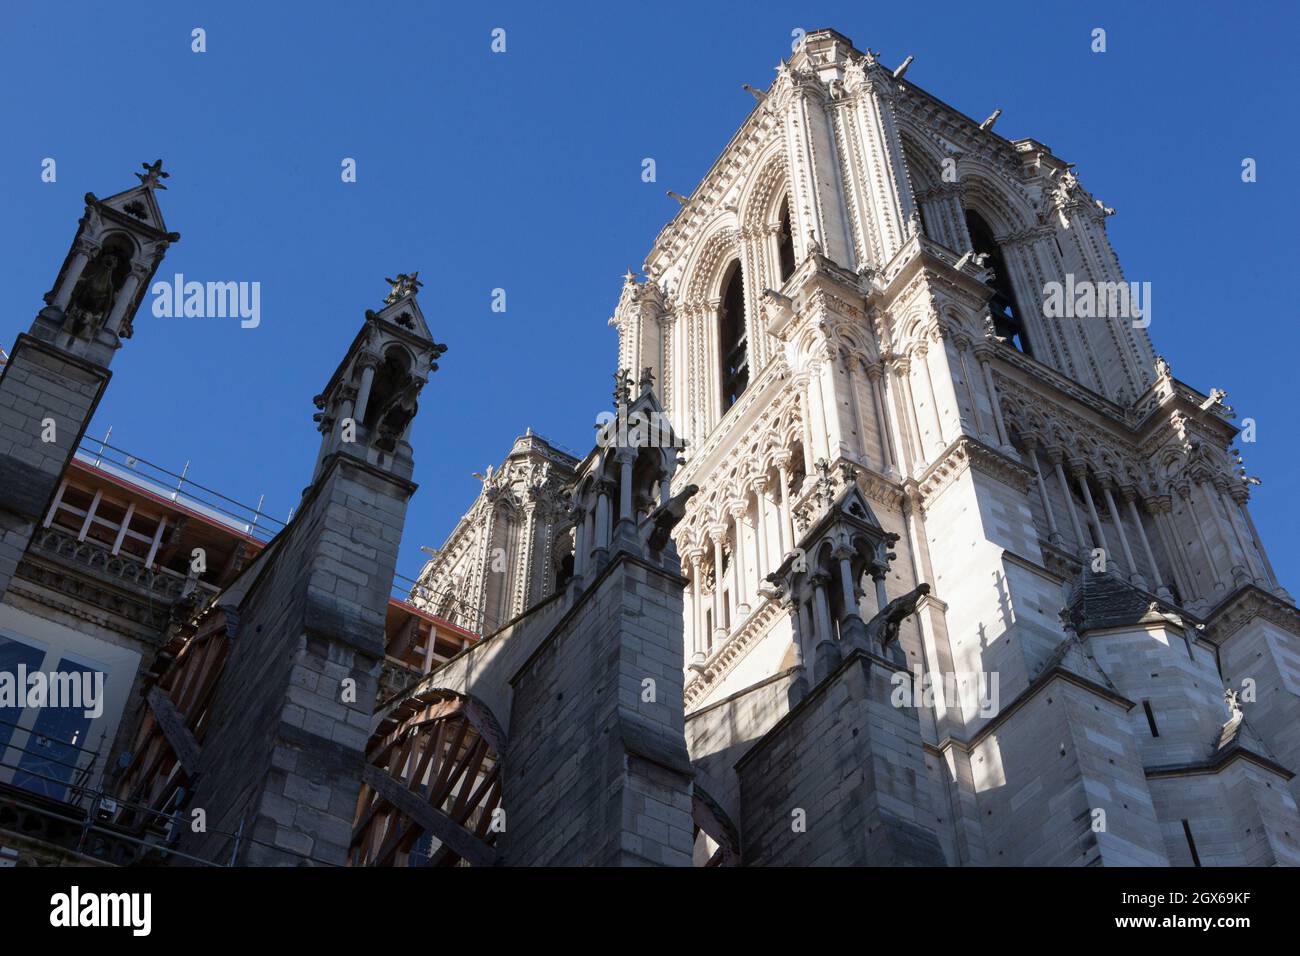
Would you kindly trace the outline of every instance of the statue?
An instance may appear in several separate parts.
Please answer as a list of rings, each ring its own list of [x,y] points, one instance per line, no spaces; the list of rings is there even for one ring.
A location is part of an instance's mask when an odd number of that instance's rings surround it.
[[[386,305],[391,305],[402,299],[415,294],[424,284],[418,280],[418,270],[412,274],[398,273],[396,278],[385,278],[392,288],[384,300]]]
[[[913,590],[891,601],[874,616],[866,626],[866,636],[871,645],[883,648],[898,638],[899,630],[902,621],[914,614],[921,599],[931,591],[928,583],[922,583]]]
[[[110,250],[101,250],[77,282],[70,299],[67,315],[71,321],[70,332],[74,335],[79,335],[88,328],[92,331],[104,322],[110,313],[116,292],[114,274],[118,266],[118,255]]]
[[[823,249],[817,239],[817,234],[815,230],[810,228],[808,232],[807,255],[810,257],[814,255],[820,255]]]
[[[629,371],[625,369],[620,369],[614,373],[615,385],[613,396],[616,407],[627,405],[630,401],[631,376]]]
[[[1233,720],[1241,718],[1243,714],[1240,704],[1239,695],[1235,689],[1229,688],[1225,690],[1224,701],[1229,713],[1229,720]]]
[[[395,451],[397,443],[418,411],[417,398],[423,384],[416,376],[404,371],[395,376],[396,383],[390,394],[383,397],[374,418],[377,435],[374,446],[390,452]]]

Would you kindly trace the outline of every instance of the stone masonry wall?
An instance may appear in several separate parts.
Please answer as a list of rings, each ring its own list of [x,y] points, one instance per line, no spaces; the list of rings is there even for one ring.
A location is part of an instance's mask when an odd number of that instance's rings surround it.
[[[82,360],[25,334],[20,335],[9,361],[0,374],[0,596],[5,592],[36,527],[42,519],[110,378],[108,369]],[[43,442],[43,420],[53,420],[55,441]]]
[[[742,862],[746,865],[946,865],[943,851],[931,825],[930,792],[916,710],[892,706],[892,669],[856,650],[736,765],[740,778],[742,814]]]
[[[383,622],[411,485],[341,455],[325,471],[236,612],[240,621],[232,654],[217,691],[201,761],[202,779],[191,806],[206,808],[210,829],[232,831],[245,824],[238,860],[249,865],[295,865],[305,860],[338,865],[346,862],[383,650]],[[230,856],[230,838],[215,833],[194,838],[190,851],[206,858]],[[350,677],[355,683],[355,699],[344,701],[340,683]]]
[[[987,855],[988,866],[1167,865],[1158,820],[1131,728],[1127,707],[1117,699],[1097,694],[1068,679],[1049,679],[972,746],[970,760]],[[1093,830],[1093,810],[1105,811],[1105,829]]]
[[[502,795],[509,822],[500,848],[507,865],[692,865],[691,770],[685,745],[683,702],[682,578],[620,552],[578,600],[513,680],[514,692]]]

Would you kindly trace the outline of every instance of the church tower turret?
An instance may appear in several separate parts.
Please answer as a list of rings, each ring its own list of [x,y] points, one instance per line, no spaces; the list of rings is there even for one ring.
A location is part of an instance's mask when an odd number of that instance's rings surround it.
[[[167,230],[154,194],[167,176],[159,161],[145,166],[138,186],[102,200],[87,192],[85,210],[70,250],[28,333],[20,334],[0,377],[0,404],[4,417],[4,439],[0,446],[0,596],[5,590],[75,451],[108,383],[110,362],[123,340],[131,337],[133,317],[167,248],[181,237]]]
[[[1201,685],[1241,682],[1251,653],[1273,687],[1267,708],[1252,718],[1265,745],[1293,770],[1300,748],[1281,729],[1300,709],[1283,676],[1300,634],[1300,615],[1275,577],[1246,507],[1249,487],[1230,450],[1238,430],[1219,390],[1205,394],[1175,379],[1152,349],[1150,284],[1127,281],[1105,232],[1111,210],[1085,190],[1073,167],[1036,139],[1008,140],[994,129],[1000,110],[981,122],[959,113],[832,29],[808,33],[710,171],[657,238],[644,263],[645,282],[627,277],[615,315],[622,362],[656,366],[663,404],[690,451],[673,487],[700,486],[675,534],[688,583],[685,615],[688,727],[699,726],[693,759],[708,765],[728,714],[760,734],[782,715],[750,703],[790,682],[776,698],[808,709],[854,651],[940,687],[916,712],[939,799],[973,808],[941,837],[952,862],[1027,862],[1016,828],[994,823],[1007,809],[974,774],[1000,774],[998,794],[1047,783],[1018,772],[1017,761],[1048,760],[1033,717],[1058,673],[1094,688],[1073,704],[1134,735],[1148,733],[1129,700],[1102,702],[1111,684],[1163,706],[1143,675],[1170,618],[1084,616],[1068,633],[1056,615],[1085,573],[1106,575],[1105,593],[1131,592],[1133,604],[1184,622],[1186,665]],[[1096,844],[1100,861],[1182,860],[1183,848],[1166,848],[1159,826],[1198,817],[1183,801],[1191,787],[1151,785],[1158,821],[1127,815],[1125,836]],[[1143,759],[1114,760],[1110,790],[1146,786]],[[1196,728],[1223,724],[1214,695],[1199,700]],[[1067,773],[1051,783],[1058,803],[1083,798]],[[996,758],[982,747],[994,722],[1010,753]],[[859,511],[838,520],[827,482]],[[999,700],[977,701],[967,691],[993,683]],[[735,792],[734,778],[705,781],[709,792]],[[1197,763],[1184,755],[1178,772],[1192,776]],[[1293,852],[1277,843],[1264,850],[1280,859]],[[984,831],[972,844],[966,826]]]

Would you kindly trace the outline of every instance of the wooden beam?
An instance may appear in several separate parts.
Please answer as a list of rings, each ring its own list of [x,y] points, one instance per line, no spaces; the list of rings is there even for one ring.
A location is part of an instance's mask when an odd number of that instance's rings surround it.
[[[94,519],[95,513],[102,497],[102,490],[97,490],[90,505],[81,528],[77,539],[79,542],[84,541]]]
[[[129,502],[111,552],[112,555],[117,555],[119,552],[129,528],[130,523],[134,514],[135,506],[134,502]]]
[[[68,483],[65,478],[61,483],[43,523],[43,527],[49,527],[62,503],[63,497],[68,487]]]
[[[374,765],[367,764],[363,769],[363,781],[404,815],[473,866],[492,866],[496,861],[496,853],[492,848],[465,829],[440,810],[430,805]]]
[[[165,692],[155,685],[147,696],[147,700],[167,741],[186,773],[192,774],[197,771],[200,753],[199,745],[186,725],[182,716]]]
[[[147,556],[144,563],[146,567],[152,567],[158,549],[167,523],[166,517],[161,517],[158,524]]]

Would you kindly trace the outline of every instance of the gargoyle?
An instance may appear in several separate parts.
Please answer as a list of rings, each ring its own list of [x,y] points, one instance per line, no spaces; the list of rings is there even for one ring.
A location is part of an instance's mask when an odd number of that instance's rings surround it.
[[[652,527],[647,543],[651,551],[660,553],[667,544],[672,530],[684,515],[686,503],[699,489],[697,485],[690,484],[677,494],[673,496],[664,504],[658,507],[649,517]]]
[[[897,638],[902,621],[914,613],[921,599],[930,592],[930,584],[922,583],[913,590],[893,600],[877,613],[866,626],[866,637],[873,646],[885,647]]]

